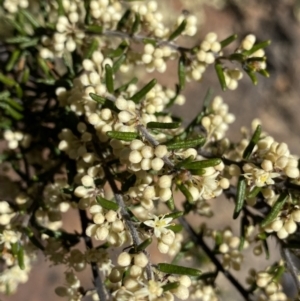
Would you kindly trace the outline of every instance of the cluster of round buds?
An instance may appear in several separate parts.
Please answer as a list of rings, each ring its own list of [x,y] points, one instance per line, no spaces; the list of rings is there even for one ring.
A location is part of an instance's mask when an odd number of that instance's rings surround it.
[[[151,0],[147,3],[142,2],[134,3],[131,7],[132,11],[138,13],[139,13],[141,21],[142,28],[144,29],[148,32],[152,32],[155,37],[159,38],[163,38],[167,37],[170,31],[162,22],[163,16],[163,14],[157,11],[158,6],[156,1]]]
[[[216,291],[214,287],[210,285],[206,284],[202,281],[193,281],[191,286],[191,290],[190,295],[191,300],[211,301],[217,301],[219,300],[216,294]]]
[[[172,224],[170,224],[173,219],[172,217],[158,216],[153,216],[153,219],[144,221],[143,223],[154,230],[154,234],[158,241],[158,248],[160,252],[164,254],[169,252],[170,248],[173,244],[175,239],[175,233],[171,230],[167,228]]]
[[[0,225],[2,226],[6,226],[10,224],[11,219],[15,216],[15,212],[14,211],[10,206],[8,202],[4,201],[0,201]]]
[[[78,301],[82,300],[82,295],[80,291],[80,281],[74,273],[73,271],[69,271],[65,273],[66,282],[66,286],[62,286],[58,287],[55,289],[55,293],[60,297],[65,297],[72,301]]]
[[[240,47],[241,49],[245,50],[249,51],[248,50],[252,49],[252,48],[254,45],[256,41],[256,39],[255,35],[251,34],[247,35],[242,41]]]
[[[225,81],[227,88],[231,90],[235,90],[238,86],[238,81],[242,79],[243,78],[243,74],[240,70],[236,68],[237,69],[227,69],[224,71]]]
[[[196,16],[192,15],[185,16],[183,14],[179,16],[177,20],[177,26],[179,26],[185,19],[186,21],[186,26],[183,32],[181,33],[182,35],[193,36],[197,33],[197,21],[198,21]]]
[[[267,233],[276,232],[277,236],[281,239],[285,239],[291,234],[295,233],[297,229],[297,225],[300,221],[300,210],[298,207],[294,207],[288,214],[281,214],[281,213],[266,227],[264,229]]]
[[[17,231],[8,229],[4,229],[2,233],[0,233],[0,245],[2,245],[7,249],[11,249],[12,245],[16,243],[20,240],[21,236],[21,233]]]
[[[275,275],[273,271],[272,273],[270,268],[268,268],[264,271],[257,272],[253,269],[249,269],[249,275],[247,278],[247,283],[251,285],[255,284],[260,290],[259,291],[258,301],[285,301],[289,300],[286,295],[283,291],[283,288],[281,284],[273,280]]]
[[[59,135],[59,139],[61,140],[58,146],[58,148],[62,151],[66,152],[68,156],[72,159],[76,159],[80,157],[85,157],[83,156],[87,153],[86,144],[92,140],[92,134],[85,130],[87,130],[86,124],[80,121],[77,125],[77,129],[79,133],[81,133],[80,139],[75,135],[73,133],[70,129],[63,129]]]
[[[131,142],[129,146],[130,150],[128,157],[129,164],[128,169],[135,171],[144,170],[146,171],[151,169],[155,171],[159,171],[163,168],[164,164],[163,158],[167,155],[168,151],[166,145],[159,145],[154,147],[147,145],[140,140],[136,139]]]
[[[221,51],[221,45],[217,40],[217,34],[213,32],[209,32],[205,37],[200,46],[200,47],[199,51],[195,54],[199,62],[202,62],[208,64],[213,64],[215,61],[215,54]]]
[[[275,142],[273,138],[268,136],[258,142],[257,149],[257,153],[264,159],[261,165],[264,169],[270,172],[274,170],[275,171],[281,171],[288,177],[292,179],[298,178],[300,174],[298,166],[298,159],[290,154],[290,152],[286,143],[281,143]]]
[[[202,126],[206,129],[207,133],[207,140],[220,140],[224,137],[226,132],[228,129],[228,124],[235,122],[235,116],[228,112],[228,105],[224,103],[222,98],[220,96],[216,96],[212,101],[208,109],[211,113],[203,117],[201,121]]]
[[[243,258],[243,256],[239,250],[240,241],[239,237],[233,235],[232,231],[228,229],[225,230],[221,232],[213,232],[213,234],[215,238],[219,235],[221,239],[222,243],[218,246],[218,250],[222,255],[223,253],[223,264],[224,268],[228,269],[231,267],[235,270],[240,270],[240,266],[242,262]],[[244,247],[245,248],[246,248],[248,243],[245,240]]]
[[[32,265],[32,259],[34,258],[29,257],[28,253],[24,251],[24,269],[20,268],[17,260],[13,260],[12,262],[10,258],[8,262],[6,259],[9,253],[5,253],[3,252],[0,258],[5,260],[5,265],[9,266],[1,271],[0,276],[0,292],[3,294],[7,294],[8,290],[11,294],[16,292],[19,284],[28,282],[29,277],[29,273],[31,269]]]
[[[152,72],[156,70],[161,73],[165,72],[167,67],[166,60],[169,58],[173,59],[175,52],[176,54],[175,50],[166,45],[161,47],[155,48],[155,46],[149,43],[144,45],[144,52],[141,58],[142,62],[145,64],[147,72]]]
[[[28,4],[28,0],[5,0],[3,4],[3,6],[9,13],[13,14],[18,12],[19,8],[23,9],[28,7],[29,3]]]
[[[66,262],[69,266],[71,268],[78,272],[83,271],[86,266],[86,261],[85,254],[81,253],[83,252],[77,249],[72,249],[69,253],[66,259]]]
[[[116,211],[103,209],[103,207],[95,203],[90,207],[89,211],[92,215],[92,219],[94,223],[88,226],[86,230],[87,235],[101,241],[106,240],[110,245],[119,246],[123,245],[128,239],[127,233],[123,221],[119,217],[118,213]]]
[[[27,147],[29,146],[30,142],[30,136],[19,131],[17,131],[5,130],[3,134],[4,139],[8,142],[8,148],[11,149],[15,149],[19,147],[19,145],[26,148]]]
[[[122,16],[121,12],[122,12],[122,4],[116,1],[113,1],[113,3],[109,3],[112,1],[106,0],[92,0],[90,3],[90,12],[92,17],[99,21],[102,26],[107,29],[114,29],[121,18]]]

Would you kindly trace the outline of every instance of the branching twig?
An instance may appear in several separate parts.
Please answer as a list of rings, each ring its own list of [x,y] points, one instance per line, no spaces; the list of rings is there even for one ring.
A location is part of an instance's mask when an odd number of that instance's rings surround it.
[[[100,276],[99,271],[97,264],[98,263],[92,262],[91,261],[91,265],[94,282],[98,296],[100,301],[106,301],[106,291],[104,285]],[[79,210],[80,219],[82,228],[82,234],[84,238],[85,244],[87,248],[88,249],[92,249],[93,247],[92,241],[90,237],[85,234],[86,229],[88,225],[88,221],[86,213],[87,212],[83,210]]]

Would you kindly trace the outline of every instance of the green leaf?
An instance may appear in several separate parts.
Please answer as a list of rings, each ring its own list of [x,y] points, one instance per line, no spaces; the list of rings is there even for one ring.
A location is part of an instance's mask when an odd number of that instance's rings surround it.
[[[258,125],[255,131],[252,136],[250,141],[248,145],[245,149],[243,153],[243,159],[249,159],[255,146],[258,142],[260,138],[261,132],[261,125]]]
[[[162,286],[162,288],[164,292],[176,289],[177,288],[180,286],[180,282],[172,282],[167,284],[166,284]]]
[[[192,162],[194,160],[194,156],[190,155],[192,156],[190,156],[187,158],[186,158],[183,160],[177,163],[176,162],[175,168],[178,169],[183,167],[181,166],[183,166],[188,163]]]
[[[145,240],[140,244],[137,246],[136,251],[139,252],[143,251],[152,243],[152,239],[151,237]]]
[[[262,227],[264,227],[271,223],[277,216],[283,207],[288,198],[288,193],[286,192],[282,192],[279,196],[277,200],[273,206],[270,211],[260,225]]]
[[[185,75],[186,77],[185,70],[185,60],[183,56],[181,56],[178,62],[178,70],[179,86],[180,90],[182,90],[184,88],[185,84]]]
[[[126,50],[127,50],[129,45],[127,41],[125,40],[123,41],[122,41],[116,49],[111,51],[107,54],[108,57],[113,58],[121,56],[125,51]]]
[[[6,39],[6,41],[5,39],[6,43],[13,44],[23,43],[31,41],[31,38],[26,36],[14,36],[16,37],[11,37]]]
[[[38,44],[39,40],[38,38],[34,38],[30,40],[31,41],[25,42],[20,44],[20,48],[23,49],[30,47],[36,46]]]
[[[194,169],[189,172],[193,175],[201,176],[205,174],[206,172],[206,170],[204,169]]]
[[[246,56],[241,53],[234,53],[230,55],[229,56],[229,60],[233,61],[237,61],[241,63],[245,61],[246,60]]]
[[[125,27],[126,23],[130,20],[129,18],[131,14],[131,10],[129,9],[127,9],[119,21],[117,25],[117,30],[120,31]]]
[[[37,61],[39,66],[40,66],[44,73],[46,77],[46,78],[50,79],[53,77],[50,74],[50,70],[48,65],[46,61],[43,58],[39,57],[38,57]]]
[[[195,169],[197,170],[205,168],[212,167],[219,165],[222,161],[220,158],[214,158],[212,159],[208,159],[200,161],[196,161],[188,163],[182,166],[183,168],[190,169]]]
[[[201,275],[202,273],[200,270],[192,268],[185,267],[177,265],[170,264],[164,263],[160,263],[157,265],[157,269],[160,271],[164,273],[171,274],[185,275],[189,276],[193,276],[197,277]]]
[[[113,75],[113,71],[112,67],[108,64],[106,64],[105,67],[105,76],[106,86],[109,93],[113,93],[114,91],[114,84]]]
[[[171,217],[173,220],[176,219],[184,214],[184,212],[182,211],[176,211],[178,212],[173,212],[166,215],[165,214],[165,218],[167,218]]]
[[[243,216],[240,223],[240,238],[239,251],[242,251],[244,247],[246,233],[246,229],[249,224],[249,222],[246,215],[243,215]]]
[[[18,260],[18,264],[21,270],[24,270],[25,269],[24,258],[24,250],[23,245],[22,247],[19,243],[19,247],[17,255]]]
[[[22,10],[24,9],[20,10],[21,13],[27,20],[32,26],[35,29],[40,27],[40,25],[38,21],[29,11],[29,10]]]
[[[109,210],[117,211],[119,208],[118,204],[114,202],[113,202],[101,197],[102,196],[97,196],[96,199],[98,204],[104,208],[104,209]]]
[[[10,92],[6,90],[7,91],[0,92],[0,101],[3,100],[7,99],[10,95]]]
[[[98,49],[99,45],[98,39],[94,38],[89,46],[85,52],[84,57],[85,58],[89,59],[91,58],[93,53]]]
[[[264,41],[260,43],[254,45],[250,50],[244,51],[243,52],[244,55],[249,56],[256,52],[257,51],[261,49],[263,49],[270,45],[271,43],[271,41],[269,40],[265,40],[267,41]]]
[[[178,233],[182,231],[183,230],[183,226],[180,224],[173,224],[175,225],[171,225],[166,228],[168,229],[174,232],[174,233]]]
[[[167,206],[169,210],[173,211],[175,208],[174,198],[172,196],[166,203]]]
[[[222,49],[230,44],[237,39],[238,35],[237,37],[237,34],[233,34],[235,35],[232,35],[225,39],[220,42],[221,46]]]
[[[6,98],[8,99],[1,100],[3,101],[13,108],[17,110],[22,111],[24,110],[24,108],[21,104],[10,98]]]
[[[256,85],[257,85],[258,81],[254,73],[254,72],[247,70],[244,69],[247,74],[250,78],[253,84]]]
[[[139,91],[131,97],[131,100],[135,102],[135,103],[139,103],[144,96],[156,85],[157,81],[156,79],[153,79]]]
[[[170,41],[171,41],[178,37],[185,29],[187,24],[187,20],[185,18],[181,23],[170,35],[168,39]]]
[[[155,128],[162,129],[175,129],[180,127],[181,123],[177,122],[170,122],[166,123],[158,122],[148,122],[147,124],[147,128],[152,129],[157,129]]]
[[[255,186],[252,190],[248,192],[247,197],[247,198],[251,199],[256,197],[260,191],[261,191],[262,187],[259,187]]]
[[[118,140],[131,141],[137,138],[138,138],[139,134],[135,132],[125,132],[113,131],[109,131],[106,133],[108,137],[113,138]]]
[[[63,5],[62,0],[57,0],[58,6],[58,15],[61,16],[65,15],[65,13]]]
[[[115,106],[114,102],[110,100],[99,95],[93,93],[89,93],[89,95],[93,100],[102,105],[108,108],[109,108],[114,111],[117,112],[119,111]]]
[[[176,185],[178,188],[183,194],[186,198],[189,203],[195,202],[193,200],[193,197],[186,186],[185,185],[181,183],[177,183]]]
[[[4,108],[5,109],[5,113],[9,115],[15,119],[16,120],[21,120],[23,117],[23,115],[10,106],[6,104],[2,103],[0,103],[0,107]]]
[[[258,73],[265,77],[269,78],[270,76],[269,72],[265,69],[261,69],[257,71]]]
[[[126,59],[126,54],[125,56],[124,54],[120,56],[114,63],[112,69],[114,74],[115,73],[119,70],[119,69]]]
[[[264,249],[266,256],[267,261],[270,257],[270,254],[268,245],[267,240],[262,240],[263,249]]]
[[[16,63],[18,60],[20,56],[21,52],[19,49],[17,49],[13,51],[5,68],[8,72],[12,70],[15,67]]]
[[[17,82],[13,79],[8,77],[1,73],[0,74],[0,82],[1,82],[5,85],[11,87],[13,87],[16,83]]]
[[[136,33],[137,32],[138,32],[141,21],[140,15],[139,13],[135,13],[135,19],[132,25],[132,27],[130,31],[132,35]]]
[[[244,205],[245,196],[246,190],[246,181],[244,177],[245,176],[239,176],[238,184],[237,185],[236,204],[233,216],[233,219],[236,219],[239,215]]]
[[[223,67],[221,63],[216,63],[215,66],[215,70],[217,74],[221,87],[223,91],[226,91],[227,87],[225,79],[225,76],[223,71]]]
[[[199,138],[195,139],[189,139],[182,141],[175,142],[169,143],[166,144],[169,151],[170,150],[174,150],[188,148],[200,147],[205,144],[206,139],[204,137],[200,136]]]
[[[103,30],[103,28],[101,26],[97,25],[86,25],[85,28],[88,33],[95,33],[102,34]]]
[[[22,74],[21,81],[23,83],[27,83],[28,80],[30,75],[30,69],[27,67],[25,67]]]

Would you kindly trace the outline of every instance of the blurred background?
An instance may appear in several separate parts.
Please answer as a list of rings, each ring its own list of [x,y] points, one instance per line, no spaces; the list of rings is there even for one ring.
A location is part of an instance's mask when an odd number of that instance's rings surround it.
[[[199,29],[195,38],[183,42],[189,45],[194,45],[202,40],[208,32],[215,31],[221,40],[236,32],[241,39],[249,33],[254,33],[259,41],[271,39],[272,43],[267,49],[269,78],[259,77],[258,85],[254,86],[246,75],[239,83],[237,90],[222,92],[213,67],[208,70],[200,83],[189,83],[184,91],[187,101],[185,106],[175,108],[174,112],[187,122],[192,119],[201,108],[204,95],[209,87],[213,88],[216,95],[221,95],[230,108],[230,112],[235,113],[236,121],[231,127],[228,136],[234,141],[238,141],[240,137],[240,126],[250,127],[251,121],[255,118],[261,119],[263,130],[269,133],[279,142],[286,142],[289,146],[292,153],[300,153],[299,143],[300,133],[300,107],[300,1],[294,0],[254,0],[250,1],[236,0],[160,0],[159,5],[166,18],[175,18],[185,9],[196,15],[199,21]],[[30,274],[30,278],[26,284],[20,285],[18,292],[12,296],[0,296],[1,301],[9,300],[14,301],[24,300],[33,301],[45,301],[64,300],[55,295],[54,288],[64,283],[63,267],[48,267],[49,263],[40,256]],[[227,217],[231,219],[233,207],[231,203],[226,200],[219,199],[212,202],[217,210],[215,218],[207,223],[211,226],[218,229],[223,229]],[[161,84],[173,88],[177,79],[176,66],[171,64],[170,69],[166,74],[152,73],[151,78],[156,77]],[[256,259],[249,250],[246,260],[246,266],[261,269],[273,263],[274,258],[278,258],[279,254],[271,248],[273,255],[269,261]],[[225,287],[225,291],[220,300],[241,300],[239,295],[235,294],[224,278],[218,277],[218,283]],[[76,230],[80,232],[76,213],[70,211],[65,217],[67,230],[72,231]],[[87,267],[81,278],[83,287],[92,287],[90,271]],[[239,234],[239,221],[231,224],[235,234]],[[159,254],[151,253],[151,257],[158,261],[164,260]],[[191,223],[196,227],[200,225],[200,221],[191,216]],[[239,279],[245,279],[247,272],[247,267],[244,274],[238,274]],[[291,282],[288,277],[286,282]]]

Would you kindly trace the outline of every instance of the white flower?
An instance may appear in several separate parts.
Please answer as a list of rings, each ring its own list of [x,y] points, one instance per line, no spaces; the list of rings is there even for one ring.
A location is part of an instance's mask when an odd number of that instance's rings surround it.
[[[165,218],[164,214],[163,216],[159,217],[157,216],[153,216],[154,220],[148,220],[143,223],[150,227],[154,228],[154,233],[157,238],[160,238],[164,233],[168,232],[168,229],[166,229],[169,225],[170,227],[170,222],[171,222],[173,218],[169,217]]]

